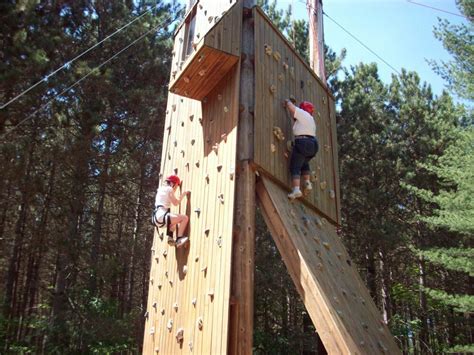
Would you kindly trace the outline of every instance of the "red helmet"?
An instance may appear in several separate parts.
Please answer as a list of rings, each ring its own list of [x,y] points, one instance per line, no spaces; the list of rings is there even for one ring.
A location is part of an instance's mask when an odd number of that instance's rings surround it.
[[[313,114],[314,110],[314,107],[312,103],[307,101],[303,101],[299,106],[299,108],[311,114]]]
[[[176,186],[179,186],[181,183],[180,178],[176,175],[171,175],[169,176],[164,180],[172,183]]]

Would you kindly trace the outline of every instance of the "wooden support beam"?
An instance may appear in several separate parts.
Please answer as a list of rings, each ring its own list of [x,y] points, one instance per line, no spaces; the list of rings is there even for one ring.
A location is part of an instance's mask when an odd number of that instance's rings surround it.
[[[234,226],[232,271],[231,302],[229,322],[229,343],[228,350],[229,354],[252,354],[253,342],[254,282],[255,227],[255,175],[250,163],[253,158],[253,124],[254,90],[255,85],[254,78],[254,68],[252,60],[254,53],[254,31],[252,13],[252,8],[255,4],[254,0],[243,0],[243,8],[242,43],[240,93],[240,111],[238,129],[237,161],[238,165],[236,177],[236,196],[234,212]]]

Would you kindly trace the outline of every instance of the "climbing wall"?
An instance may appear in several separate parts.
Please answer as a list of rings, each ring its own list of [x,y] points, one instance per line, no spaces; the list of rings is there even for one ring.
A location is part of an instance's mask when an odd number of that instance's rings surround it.
[[[339,238],[334,227],[324,218],[300,202],[288,203],[286,193],[282,188],[262,176],[256,190],[268,226],[290,274],[327,351],[331,354],[399,354],[400,352],[388,329],[384,323],[363,282],[359,276]]]
[[[255,162],[258,168],[283,186],[290,186],[289,162],[290,152],[287,145],[292,141],[292,120],[282,105],[283,100],[293,96],[298,103],[304,100],[312,102],[315,106],[314,116],[317,127],[317,137],[319,144],[319,152],[310,164],[314,189],[305,199],[329,219],[336,223],[340,224],[339,186],[334,101],[326,86],[322,84],[313,72],[258,7],[254,10],[255,24],[255,72],[256,84],[255,126],[254,138],[255,142]]]
[[[182,191],[191,190],[190,199],[171,211],[178,213],[186,213],[190,218],[189,228],[190,248],[178,250],[168,246],[162,233],[155,233],[152,251],[152,266],[150,278],[146,324],[144,338],[144,353],[149,354],[158,351],[166,354],[193,353],[219,354],[226,352],[231,266],[231,259],[236,147],[238,106],[235,100],[238,84],[237,70],[233,70],[210,96],[206,104],[173,95],[169,97],[161,172],[163,176],[176,173],[183,179]],[[183,330],[181,342],[175,337]]]

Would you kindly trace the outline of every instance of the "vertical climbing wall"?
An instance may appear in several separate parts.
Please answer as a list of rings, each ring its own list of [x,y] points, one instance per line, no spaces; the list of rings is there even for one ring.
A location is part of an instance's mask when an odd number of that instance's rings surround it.
[[[288,270],[325,347],[329,354],[399,354],[400,352],[394,340],[351,261],[333,225],[300,202],[288,203],[286,193],[281,187],[262,177],[256,189],[265,219]]]
[[[172,212],[185,213],[190,217],[188,233],[191,241],[187,249],[176,249],[168,245],[162,231],[155,231],[152,252],[151,269],[143,349],[144,354],[180,354],[184,353],[205,354],[224,354],[227,350],[228,323],[231,273],[232,236],[235,182],[239,85],[239,65],[235,64],[226,75],[216,79],[214,87],[202,102],[169,93],[162,154],[161,177],[176,173],[183,181],[181,191],[190,190],[190,199],[184,199],[180,206],[172,208]],[[240,45],[241,7],[236,6],[221,19],[222,14],[236,2],[223,2],[199,1],[197,5],[196,40],[208,41],[219,50],[228,50],[239,55]],[[181,26],[176,35],[172,70],[177,77],[186,64],[196,59],[193,52],[184,65],[180,62],[185,26]]]
[[[256,80],[255,133],[255,162],[262,170],[285,186],[290,186],[289,161],[290,153],[287,148],[288,142],[292,140],[292,122],[287,112],[283,108],[282,103],[284,99],[294,96],[298,103],[304,100],[311,101],[315,106],[314,116],[317,127],[317,137],[319,144],[319,152],[310,165],[312,171],[313,191],[306,199],[334,222],[340,223],[340,218],[337,149],[334,102],[331,95],[309,67],[296,53],[286,40],[258,7],[254,10],[255,22],[255,76]],[[282,134],[274,133],[277,128],[281,130]]]
[[[162,234],[155,232],[152,253],[152,260],[144,341],[144,353],[149,354],[158,352],[168,354],[193,353],[220,354],[226,352],[231,269],[231,257],[234,196],[235,167],[238,105],[235,99],[238,95],[238,71],[236,67],[209,96],[207,104],[173,95],[169,99],[164,140],[161,172],[164,176],[177,172],[183,181],[182,191],[191,190],[189,201],[183,200],[180,207],[171,208],[173,212],[186,213],[190,218],[189,228],[190,248],[177,250],[169,246]],[[184,330],[182,341],[176,339],[180,329]]]

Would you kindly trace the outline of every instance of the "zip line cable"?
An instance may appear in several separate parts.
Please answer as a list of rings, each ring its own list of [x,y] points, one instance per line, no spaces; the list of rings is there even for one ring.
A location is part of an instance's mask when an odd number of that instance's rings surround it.
[[[472,17],[467,16],[460,14],[459,14],[445,10],[428,5],[416,2],[412,0],[408,0],[406,1],[412,4],[424,7],[441,12],[456,16],[464,18],[470,20],[472,20]]]
[[[60,96],[61,96],[76,86],[92,74],[108,63],[122,53],[142,39],[152,32],[158,29],[162,25],[160,24],[146,32],[123,48],[105,61],[99,65],[89,71],[89,72],[74,83],[56,95],[43,105],[37,109],[16,125],[2,136],[2,139],[9,135],[12,131],[16,130],[18,127],[48,106]],[[165,24],[164,28],[173,22],[174,20]]]
[[[63,69],[67,67],[80,58],[107,40],[111,38],[135,22],[141,18],[154,9],[153,7],[152,7],[128,23],[118,29],[111,34],[106,37],[92,46],[75,57],[69,61],[65,63],[60,67],[44,77],[40,80],[4,104],[0,108],[1,109],[5,108],[11,104],[42,83],[48,80],[53,76]]]
[[[347,30],[341,25],[337,22],[325,12],[323,10],[323,14],[339,27],[345,32],[349,35],[365,48],[369,51],[379,59],[385,64],[398,74],[401,75],[401,73],[394,67],[390,64],[374,51],[371,49],[355,36],[349,31]]]

